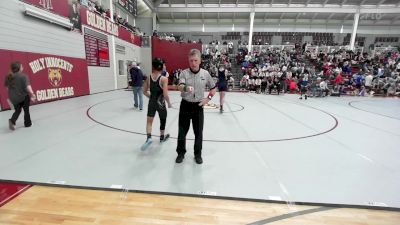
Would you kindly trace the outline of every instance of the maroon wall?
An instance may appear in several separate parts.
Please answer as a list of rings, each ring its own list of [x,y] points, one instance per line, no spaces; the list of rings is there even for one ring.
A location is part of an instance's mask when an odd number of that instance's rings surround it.
[[[9,72],[9,65],[14,61],[20,61],[24,69],[23,72],[29,76],[33,91],[37,96],[37,103],[52,101],[60,99],[74,97],[89,94],[89,84],[87,63],[85,59],[34,53],[5,50],[0,49],[0,65],[4,65],[0,67],[0,81],[4,84],[5,78]],[[9,106],[7,102],[8,93],[4,85],[0,85],[0,103],[2,109],[9,109]]]
[[[188,54],[191,49],[197,49],[201,51],[202,48],[202,44],[182,43],[174,42],[165,40],[161,40],[155,37],[152,37],[152,57],[158,57],[163,58],[166,62],[167,69],[172,78],[172,71],[179,69],[185,69],[189,67],[188,60]]]

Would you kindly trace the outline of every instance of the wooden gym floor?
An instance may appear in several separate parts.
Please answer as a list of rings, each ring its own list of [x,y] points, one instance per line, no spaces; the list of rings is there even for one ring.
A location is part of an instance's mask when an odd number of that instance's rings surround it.
[[[152,194],[115,192],[111,191],[92,190],[38,186],[34,186],[20,195],[0,209],[0,225],[30,225],[35,224],[48,225],[52,224],[73,225],[100,224],[108,225],[131,224],[158,224],[215,225],[219,224],[230,225],[259,225],[263,224],[284,225],[289,224],[306,225],[400,225],[400,213],[396,211],[311,206],[282,204],[200,198]]]

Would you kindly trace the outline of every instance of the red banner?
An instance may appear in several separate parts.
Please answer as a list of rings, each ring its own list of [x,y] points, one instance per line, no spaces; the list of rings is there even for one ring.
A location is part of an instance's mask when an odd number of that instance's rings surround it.
[[[81,7],[80,10],[81,19],[81,23],[95,29],[115,36],[123,40],[141,47],[141,37],[136,35],[115,23],[111,22],[109,19],[102,16],[94,12],[89,11],[85,7]]]
[[[94,12],[88,11],[86,7],[81,7],[80,10],[81,19],[81,23],[88,26],[104,32],[112,35],[117,36],[119,35],[119,26],[101,15]]]
[[[120,38],[121,39],[141,47],[141,37],[135,35],[131,32],[127,30],[115,23],[97,13],[89,11],[87,7],[80,6],[80,4],[76,3],[72,4],[72,0],[23,0],[28,3],[52,12],[59,15],[69,18],[73,24],[74,28],[81,29],[81,24],[84,24],[88,26]]]
[[[27,3],[35,6],[42,9],[49,11],[53,13],[70,19],[70,20],[73,25],[73,27],[80,30],[81,28],[80,8],[81,8],[79,1],[63,0],[22,0]]]
[[[121,39],[138,46],[140,47],[141,45],[141,37],[135,35],[131,32],[122,27],[120,27],[119,30],[119,36],[117,36]]]
[[[52,101],[67,98],[80,96],[89,94],[89,86],[87,62],[83,59],[43,54],[4,50],[0,49],[0,65],[4,65],[0,69],[0,81],[4,84],[5,78],[9,72],[9,65],[14,61],[20,61],[24,68],[23,72],[29,76],[32,88],[37,97],[37,103]],[[8,94],[7,89],[1,84],[0,91],[0,102],[3,109],[9,109],[9,106],[7,102]]]
[[[52,12],[54,13],[68,18],[70,14],[70,7],[68,0],[24,0],[24,2],[28,3]]]

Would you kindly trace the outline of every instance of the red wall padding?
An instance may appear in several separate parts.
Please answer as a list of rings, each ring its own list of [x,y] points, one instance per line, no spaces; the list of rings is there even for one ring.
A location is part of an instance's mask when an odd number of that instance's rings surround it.
[[[171,79],[172,77],[172,71],[179,69],[185,69],[189,67],[188,58],[188,54],[191,49],[197,49],[201,51],[202,47],[202,44],[185,43],[181,43],[170,41],[165,40],[161,40],[156,37],[152,37],[152,57],[158,57],[163,58],[166,62],[167,69],[170,74]]]
[[[8,94],[7,90],[4,86],[5,77],[6,77],[10,70],[10,64],[14,61],[19,61],[22,65],[24,69],[23,72],[29,76],[32,88],[38,99],[37,103],[52,101],[60,99],[80,96],[89,94],[89,88],[88,69],[86,59],[75,58],[37,53],[14,51],[0,49],[0,78],[0,103],[2,109],[9,109],[9,106],[7,102]],[[69,65],[66,67],[62,65]]]

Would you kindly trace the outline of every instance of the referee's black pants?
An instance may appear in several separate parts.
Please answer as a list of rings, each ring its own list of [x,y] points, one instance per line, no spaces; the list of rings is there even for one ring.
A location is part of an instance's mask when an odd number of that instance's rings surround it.
[[[177,154],[186,154],[186,136],[189,130],[190,126],[190,120],[192,120],[192,124],[195,137],[194,152],[195,156],[201,156],[203,136],[204,114],[203,106],[199,106],[199,102],[189,102],[182,99],[180,106],[179,115],[179,123],[178,137]]]

